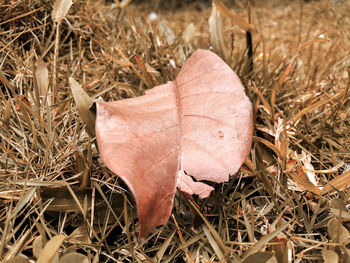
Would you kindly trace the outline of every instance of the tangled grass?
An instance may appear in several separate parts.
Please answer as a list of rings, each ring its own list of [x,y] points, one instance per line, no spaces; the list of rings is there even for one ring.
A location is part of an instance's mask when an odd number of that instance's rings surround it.
[[[53,2],[40,0],[26,1],[6,0],[0,4],[0,97],[0,259],[10,262],[49,262],[71,256],[77,261],[96,262],[320,262],[350,262],[348,223],[350,219],[349,211],[350,115],[349,87],[350,75],[350,3],[343,1],[287,2],[253,3],[250,9],[254,53],[250,57],[246,45],[246,33],[228,18],[224,18],[223,37],[228,63],[240,77],[254,106],[255,133],[251,154],[238,175],[227,183],[215,185],[216,191],[206,200],[194,199],[198,206],[186,202],[183,196],[177,194],[172,216],[167,224],[157,229],[145,240],[139,240],[137,218],[132,197],[124,184],[104,167],[93,138],[81,116],[71,91],[69,77],[75,78],[90,99],[116,100],[142,95],[145,90],[174,78],[188,56],[199,48],[211,48],[208,28],[211,6],[203,2],[187,3],[177,8],[174,0],[167,3],[130,3],[124,7],[107,1],[76,1],[59,24],[51,19]],[[247,4],[238,0],[233,10],[243,20],[248,21]]]

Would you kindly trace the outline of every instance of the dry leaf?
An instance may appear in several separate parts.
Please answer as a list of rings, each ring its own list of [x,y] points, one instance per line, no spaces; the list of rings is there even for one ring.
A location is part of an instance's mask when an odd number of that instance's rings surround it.
[[[147,91],[145,96],[120,101],[97,104],[96,136],[101,155],[107,167],[125,181],[135,196],[141,227],[140,234],[143,238],[156,226],[166,223],[170,215],[176,186],[181,190],[189,194],[197,194],[201,197],[207,197],[213,188],[200,181],[206,180],[217,182],[227,181],[231,175],[237,172],[249,153],[251,144],[253,127],[252,112],[252,106],[237,75],[217,56],[210,51],[198,50],[189,59],[174,82],[170,82]]]
[[[51,14],[53,21],[60,23],[65,17],[69,10],[69,9],[73,3],[72,0],[56,0],[53,8],[52,15]]]
[[[41,57],[38,57],[36,64],[36,72],[35,70],[37,84],[39,93],[39,96],[45,96],[47,92],[49,84],[49,73],[46,64],[42,59]]]

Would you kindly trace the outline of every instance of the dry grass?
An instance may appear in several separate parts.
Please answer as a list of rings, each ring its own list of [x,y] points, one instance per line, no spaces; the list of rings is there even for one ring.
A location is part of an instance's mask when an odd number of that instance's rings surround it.
[[[289,252],[293,262],[321,262],[332,257],[341,262],[350,262],[348,224],[350,217],[348,208],[350,193],[347,187],[350,183],[350,107],[349,94],[350,72],[350,3],[346,1],[292,2],[283,4],[278,1],[253,5],[251,9],[254,55],[252,72],[246,54],[246,33],[225,17],[223,34],[228,56],[227,61],[241,78],[254,105],[256,130],[251,155],[239,176],[227,183],[215,185],[216,191],[206,200],[186,201],[182,195],[176,196],[173,215],[165,226],[159,227],[145,240],[138,239],[138,223],[132,199],[124,184],[104,167],[95,144],[79,115],[70,87],[73,77],[93,99],[102,98],[107,101],[141,95],[144,90],[173,79],[189,55],[198,48],[209,48],[208,18],[212,7],[201,3],[184,5],[185,8],[173,9],[164,4],[162,10],[149,4],[130,4],[123,8],[104,2],[76,1],[58,28],[51,18],[53,3],[40,0],[29,1],[5,0],[0,5],[0,97],[0,258],[5,261],[22,256],[21,262],[28,262],[23,257],[44,262],[49,258],[77,251],[93,262],[242,262],[267,262],[264,258],[274,257],[268,262],[290,262],[286,256]],[[247,21],[247,9],[244,3],[238,2],[234,12]],[[36,62],[39,55],[43,59],[49,71],[49,85],[45,85],[45,65]],[[157,20],[151,21],[147,17],[152,10],[158,14]],[[310,179],[315,179],[316,185]]]

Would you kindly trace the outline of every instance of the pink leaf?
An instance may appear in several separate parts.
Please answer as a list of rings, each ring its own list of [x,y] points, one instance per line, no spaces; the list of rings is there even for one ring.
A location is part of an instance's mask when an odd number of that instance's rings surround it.
[[[124,180],[134,194],[137,205],[141,229],[140,236],[145,237],[155,227],[167,222],[171,212],[176,187],[180,190],[189,194],[197,194],[201,197],[207,197],[213,188],[200,181],[205,180],[216,182],[223,182],[228,180],[230,175],[236,173],[246,158],[250,151],[253,127],[252,112],[252,106],[245,94],[244,88],[236,74],[214,53],[204,50],[198,50],[190,57],[177,77],[175,81],[158,86],[146,92],[144,96],[118,101],[97,104],[96,136],[102,157],[107,167]]]

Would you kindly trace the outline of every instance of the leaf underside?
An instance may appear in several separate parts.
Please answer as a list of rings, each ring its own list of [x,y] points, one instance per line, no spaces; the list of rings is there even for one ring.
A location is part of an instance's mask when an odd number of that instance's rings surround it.
[[[206,180],[216,182],[223,182],[228,180],[230,175],[236,173],[246,158],[250,151],[253,127],[252,112],[252,106],[245,94],[244,88],[236,74],[214,53],[204,50],[198,50],[190,57],[177,77],[175,81],[158,86],[146,92],[144,96],[113,102],[101,102],[97,104],[96,135],[101,155],[107,167],[126,182],[133,193],[137,204],[140,227],[140,236],[145,237],[154,227],[166,223],[170,215],[176,188],[189,194],[197,194],[201,197],[207,197],[213,188],[199,181]]]

